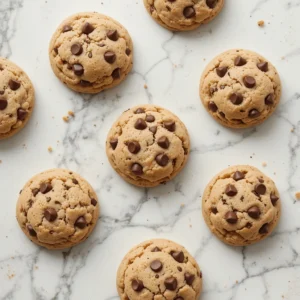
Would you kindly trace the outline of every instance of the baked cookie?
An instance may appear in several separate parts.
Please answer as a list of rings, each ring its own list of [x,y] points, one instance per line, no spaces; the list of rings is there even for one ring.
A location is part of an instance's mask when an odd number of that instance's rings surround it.
[[[144,0],[145,6],[148,12],[157,23],[166,28],[173,31],[185,31],[192,30],[196,28],[202,24],[208,23],[218,15],[222,9],[224,4],[224,0],[199,0],[195,1],[191,0]]]
[[[142,243],[134,247],[125,257],[121,263],[117,275],[117,288],[121,300],[176,300],[197,300],[202,290],[202,274],[197,263],[193,257],[189,254],[185,248],[171,241],[162,239],[154,239]]]
[[[60,169],[53,169],[38,174],[28,181],[20,193],[16,211],[17,219],[22,230],[32,242],[49,249],[62,249],[71,247],[87,239],[94,228],[97,222],[99,214],[99,206],[97,196],[92,187],[81,177],[77,174],[68,170]]]
[[[261,123],[269,117],[275,110],[280,100],[281,92],[281,84],[279,76],[274,66],[263,57],[256,53],[246,50],[238,49],[234,49],[221,54],[211,61],[203,73],[200,85],[200,96],[204,106],[213,117],[220,123],[225,126],[235,128],[244,128],[257,125]]]
[[[27,74],[19,67],[7,59],[0,57],[0,140],[14,135],[24,127],[30,118],[34,105],[34,88]]]
[[[257,169],[251,166],[238,165],[226,169],[215,176],[207,186],[204,192],[202,203],[202,212],[207,225],[214,234],[225,243],[235,246],[243,246],[255,243],[265,238],[273,231],[279,220],[281,211],[281,204],[279,200],[279,193],[273,181]]]
[[[94,94],[106,89],[111,88],[121,83],[126,77],[132,68],[133,58],[133,46],[132,41],[126,29],[119,23],[110,17],[97,13],[78,13],[65,20],[58,28],[54,34],[50,44],[49,53],[51,65],[54,72],[57,77],[70,88],[78,92]]]
[[[186,128],[179,118],[169,111],[158,106],[150,105],[140,105],[124,112],[118,120],[114,124],[108,134],[106,145],[106,150],[109,161],[118,174],[131,184],[144,187],[153,187],[170,180],[179,173],[186,163],[190,150],[190,142],[188,133]]]

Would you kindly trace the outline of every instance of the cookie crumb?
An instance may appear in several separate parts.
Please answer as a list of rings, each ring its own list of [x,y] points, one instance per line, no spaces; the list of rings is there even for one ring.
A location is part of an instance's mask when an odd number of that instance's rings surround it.
[[[296,199],[299,200],[300,200],[300,192],[296,192],[295,195]]]
[[[144,89],[148,89],[148,88],[147,84],[144,84]]]
[[[267,165],[266,161],[265,163],[264,161],[262,164],[263,167],[266,167]]]
[[[65,116],[62,118],[64,122],[69,122],[69,117],[67,116]]]
[[[296,128],[291,128],[291,130],[289,130],[293,133],[295,129]]]
[[[264,20],[259,20],[257,24],[258,24],[259,27],[263,27],[265,24]]]
[[[0,165],[2,162],[2,160],[0,160]]]
[[[48,152],[51,152],[49,153],[53,152],[53,149],[50,145],[48,148]]]
[[[181,203],[180,207],[182,208],[186,205],[184,203]]]
[[[75,115],[73,111],[68,111],[68,115],[74,117]]]
[[[237,279],[236,282],[237,285],[239,283]]]

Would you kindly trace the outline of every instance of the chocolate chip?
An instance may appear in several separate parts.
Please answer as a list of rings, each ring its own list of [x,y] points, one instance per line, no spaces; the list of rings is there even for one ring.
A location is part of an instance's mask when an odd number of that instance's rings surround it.
[[[213,9],[216,5],[218,0],[206,0],[206,4],[209,8]]]
[[[116,68],[112,73],[112,78],[115,79],[119,79],[121,76],[121,69],[120,68]]]
[[[200,270],[200,274],[199,276],[201,279],[203,275],[201,271]]]
[[[91,200],[91,204],[94,206],[96,206],[98,202],[97,201],[96,199],[92,198]]]
[[[36,196],[40,191],[38,188],[34,188],[32,191],[33,196]]]
[[[35,230],[33,229],[32,225],[28,224],[26,225],[28,226],[26,226],[30,236],[36,237],[35,236],[37,235]]]
[[[44,212],[44,215],[47,221],[48,220],[50,222],[51,222],[55,221],[57,217],[57,213],[55,209],[51,208],[47,208]]]
[[[159,138],[157,142],[157,143],[160,147],[164,149],[168,149],[170,144],[168,138],[165,136],[163,136]]]
[[[77,179],[73,178],[72,181],[74,184],[78,184],[79,183]]]
[[[99,47],[104,47],[106,45],[103,43],[98,44]]]
[[[183,11],[183,15],[187,18],[191,18],[195,16],[196,14],[196,12],[193,6],[187,6],[189,7],[185,7]]]
[[[134,128],[135,126],[135,129],[139,130],[143,130],[147,128],[147,124],[146,123],[143,119],[139,118],[135,123]]]
[[[214,87],[210,87],[210,93],[211,97],[216,91],[217,93],[218,89],[215,85]]]
[[[249,208],[247,212],[250,217],[254,219],[258,219],[261,213],[259,208],[257,206],[253,206]]]
[[[127,145],[129,152],[134,153],[132,154],[137,154],[140,150],[141,148],[139,142],[135,141],[131,141],[133,142],[129,142]]]
[[[144,287],[144,286],[142,281],[137,279],[133,279],[131,285],[133,290],[137,292],[140,292]]]
[[[82,27],[82,33],[87,34],[87,35],[93,32],[95,28],[89,23],[87,21]]]
[[[235,66],[242,66],[246,64],[247,62],[245,59],[240,56],[239,56],[235,58],[234,62]]]
[[[81,229],[84,229],[86,227],[87,223],[84,217],[82,216],[78,218],[75,223],[75,226]]]
[[[184,253],[181,251],[173,251],[170,253],[171,255],[177,262],[182,263],[184,262]]]
[[[10,89],[14,91],[19,89],[21,85],[19,82],[11,79],[8,84],[10,88]]]
[[[266,192],[266,187],[265,185],[260,183],[261,184],[257,184],[255,187],[255,192],[260,195],[264,195]]]
[[[72,30],[72,27],[69,25],[65,25],[62,30],[63,33],[64,31],[64,33]]]
[[[233,178],[236,182],[237,181],[244,179],[245,176],[244,173],[240,172],[241,171],[236,171],[233,176]]]
[[[227,185],[227,186],[225,190],[225,194],[228,196],[232,197],[236,195],[237,194],[237,190],[234,185],[231,184]]]
[[[28,115],[27,111],[21,108],[20,107],[17,111],[17,116],[18,120],[22,120],[21,121],[25,120],[26,116]]]
[[[74,43],[71,47],[71,51],[73,55],[79,56],[81,53],[82,55],[83,49],[82,45],[78,43]]]
[[[115,53],[111,51],[107,51],[106,53],[105,51],[104,57],[105,61],[110,64],[113,64],[114,63],[116,59],[116,55]]]
[[[8,105],[8,101],[4,99],[0,99],[0,110],[2,110],[6,109],[7,105]]]
[[[256,81],[254,77],[250,76],[245,76],[243,79],[244,85],[248,88],[252,88],[256,85]]]
[[[153,248],[151,252],[160,252],[162,250],[160,248],[156,247],[154,248]]]
[[[262,63],[258,63],[257,66],[261,71],[266,72],[268,71],[268,62],[260,62]]]
[[[268,95],[267,95],[265,99],[265,104],[268,105],[273,105],[274,101],[274,94],[272,93]]]
[[[273,205],[274,207],[279,199],[279,197],[277,197],[274,193],[271,193],[270,198],[271,201]]]
[[[89,58],[92,58],[93,54],[92,56],[92,52],[89,52],[88,55]]]
[[[217,75],[222,78],[223,77],[225,76],[228,70],[228,67],[218,67],[216,70]]]
[[[118,139],[117,138],[113,138],[110,140],[110,144],[113,150],[115,150],[118,144]]]
[[[138,176],[143,174],[143,168],[140,164],[136,163],[134,163],[133,165],[132,163],[131,169],[132,173],[133,173]]]
[[[260,112],[256,109],[252,109],[251,111],[250,109],[248,116],[251,118],[256,118],[260,116]]]
[[[150,7],[150,11],[151,15],[155,10],[155,8],[152,4]]]
[[[176,290],[177,286],[177,279],[174,277],[170,277],[166,279],[165,280],[164,282],[166,289],[173,291]]]
[[[229,98],[231,102],[235,105],[240,105],[243,101],[243,96],[239,93],[234,93],[232,94],[231,94]]]
[[[211,210],[213,214],[217,214],[218,212],[217,208],[216,207],[212,207]]]
[[[155,121],[155,117],[152,115],[146,115],[146,122],[147,122],[151,123]]]
[[[216,104],[214,103],[216,102],[211,101],[208,103],[208,107],[210,111],[215,112],[219,109],[218,108]]]
[[[184,275],[185,280],[188,285],[192,285],[192,284],[195,279],[195,275],[192,274],[188,272],[187,271]]]
[[[157,278],[158,280],[159,276],[158,273],[157,275],[156,273],[155,278]]]
[[[228,223],[233,224],[237,223],[238,220],[237,215],[235,212],[230,211],[225,214],[225,219]]]
[[[145,113],[145,110],[142,108],[138,108],[134,113],[136,114],[140,114]]]
[[[88,87],[92,86],[92,83],[88,81],[84,80],[80,80],[80,85],[83,87]]]
[[[165,154],[160,154],[158,155],[157,155],[155,159],[158,164],[159,165],[163,167],[164,167],[168,164],[169,160],[169,157]]]
[[[84,69],[82,65],[80,64],[75,64],[71,67],[73,67],[73,71],[75,74],[75,75],[79,76],[83,75],[84,71]]]
[[[259,233],[262,234],[267,234],[268,232],[268,223],[265,224],[260,228]]]
[[[163,123],[165,128],[169,131],[172,132],[174,132],[176,128],[176,125],[174,121],[167,121]]]
[[[153,126],[148,129],[154,134],[157,132],[157,126]]]
[[[125,52],[128,57],[131,53],[131,50],[128,48],[126,48]]]
[[[52,190],[52,185],[49,183],[45,183],[45,182],[41,184],[40,187],[40,192],[43,194],[45,194]]]
[[[119,37],[119,35],[117,31],[118,30],[110,30],[107,32],[107,36],[110,40],[115,41],[117,41]]]
[[[159,260],[155,260],[151,262],[150,267],[154,272],[158,272],[162,270],[163,265],[162,264]]]
[[[178,271],[181,272],[182,272],[182,268],[179,266],[177,266]]]

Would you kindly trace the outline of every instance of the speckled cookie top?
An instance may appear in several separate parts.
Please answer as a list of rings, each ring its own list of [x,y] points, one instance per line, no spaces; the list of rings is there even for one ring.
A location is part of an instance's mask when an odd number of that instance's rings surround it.
[[[227,169],[218,174],[207,186],[203,196],[202,211],[206,222],[210,229],[221,239],[227,243],[234,245],[245,245],[254,243],[259,241],[271,233],[279,220],[281,208],[278,191],[273,181],[257,169],[250,166],[235,166]]]
[[[73,246],[81,242],[86,239],[94,227],[97,221],[99,213],[99,206],[97,196],[92,188],[84,179],[74,172],[62,169],[55,169],[46,171],[35,176],[29,180],[21,191],[17,205],[17,219],[24,233],[35,243],[48,248],[59,249]]]
[[[281,85],[279,76],[273,65],[263,57],[256,53],[247,50],[237,49],[233,49],[221,54],[212,60],[207,67],[202,75],[200,87],[200,96],[204,106],[217,121],[226,126],[236,128],[243,128],[258,125],[272,114],[280,101],[281,91]]]
[[[3,139],[14,134],[22,128],[27,122],[31,115],[34,104],[34,89],[30,80],[23,70],[10,61],[0,57],[0,139]]]
[[[224,4],[224,0],[156,0],[144,0],[145,7],[153,18],[160,24],[165,27],[171,30],[179,31],[183,31],[190,30],[197,28],[200,24],[206,23],[213,19],[221,10]]]
[[[106,145],[107,154],[110,162],[114,169],[126,180],[133,184],[140,186],[154,186],[167,181],[174,177],[184,166],[188,158],[190,147],[189,135],[185,126],[174,114],[167,110],[157,106],[149,105],[141,105],[125,111],[112,127],[108,135]]]
[[[98,13],[79,13],[68,18],[58,27],[51,41],[49,50],[51,63],[54,73],[69,87],[76,91],[90,93],[96,93],[108,88],[115,86],[123,80],[132,68],[132,54],[133,48],[131,39],[126,29],[116,21],[109,17]]]
[[[193,300],[198,299],[202,288],[202,273],[193,257],[189,254],[185,248],[171,241],[158,239],[144,242],[132,249],[124,258],[119,268],[117,276],[117,286],[120,298],[123,300],[175,300]]]

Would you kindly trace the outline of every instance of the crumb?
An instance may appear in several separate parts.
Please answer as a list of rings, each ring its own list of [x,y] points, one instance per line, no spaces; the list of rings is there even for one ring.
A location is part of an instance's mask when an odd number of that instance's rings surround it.
[[[181,203],[180,207],[182,208],[186,205],[184,203]]]
[[[75,115],[73,111],[68,111],[68,115],[74,117]]]
[[[7,275],[8,279],[11,279],[15,277],[15,274],[14,273],[10,273],[8,274]]]
[[[237,285],[239,283],[237,279],[236,282]]]
[[[259,27],[263,27],[265,24],[266,23],[262,20],[259,20],[261,21],[257,21],[259,22],[257,23]]]
[[[0,165],[2,162],[2,160],[0,160]]]
[[[48,152],[52,153],[51,152],[53,151],[53,149],[50,145],[48,148]]]
[[[39,269],[38,266],[33,267],[36,269],[34,270],[38,270]]]
[[[296,192],[295,195],[296,199],[299,200],[300,200],[300,192]]]
[[[189,227],[192,228],[192,224],[190,224]]]
[[[147,89],[148,88],[147,84],[144,84],[144,89]]]
[[[266,167],[267,165],[266,161],[265,163],[264,161],[262,164],[263,167]]]
[[[69,122],[69,117],[68,116],[64,116],[63,118],[64,122]]]
[[[295,129],[296,128],[292,128],[290,131],[293,133]]]

